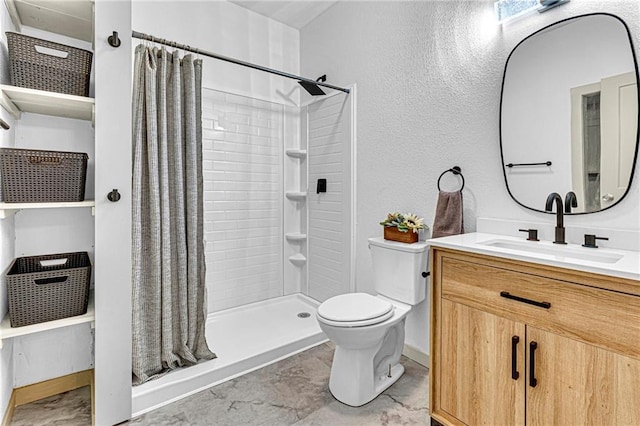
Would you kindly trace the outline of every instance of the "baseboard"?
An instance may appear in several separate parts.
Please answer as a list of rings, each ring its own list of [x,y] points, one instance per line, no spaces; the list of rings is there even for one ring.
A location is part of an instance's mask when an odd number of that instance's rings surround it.
[[[93,369],[90,369],[37,383],[13,389],[7,410],[3,419],[3,426],[8,426],[11,422],[15,408],[19,406],[23,405],[65,392],[77,389],[86,386],[91,386],[91,394],[92,414],[94,405],[93,396]]]
[[[427,368],[429,368],[429,355],[410,345],[405,344],[403,348],[403,355],[410,359]]]
[[[13,417],[13,414],[16,406],[15,401],[15,392],[12,392],[10,399],[3,418],[2,425],[3,426],[9,426]]]

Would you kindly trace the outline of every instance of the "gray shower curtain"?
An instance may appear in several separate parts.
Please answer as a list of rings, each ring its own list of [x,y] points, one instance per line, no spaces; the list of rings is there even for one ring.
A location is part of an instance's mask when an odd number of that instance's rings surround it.
[[[188,55],[181,60],[176,52],[139,45],[135,52],[133,99],[133,223],[132,227],[133,271],[133,333],[132,364],[134,384],[139,384],[178,367],[192,365],[203,359],[212,359],[216,357],[210,350],[205,339],[205,269],[203,231],[202,146],[201,115],[201,62]]]

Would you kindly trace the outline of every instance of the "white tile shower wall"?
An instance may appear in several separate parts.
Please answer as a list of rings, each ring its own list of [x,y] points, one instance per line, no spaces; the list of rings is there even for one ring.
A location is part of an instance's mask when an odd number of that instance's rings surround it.
[[[277,104],[212,90],[204,89],[203,94],[203,149],[204,205],[208,301],[209,313],[283,295],[283,267],[282,194],[283,107]]]
[[[319,301],[323,301],[333,296],[350,291],[350,251],[351,205],[352,207],[351,190],[350,148],[351,140],[351,98],[343,93],[316,101],[307,107],[309,187],[308,198],[309,219],[308,242],[309,257],[308,268],[308,295]],[[327,179],[327,192],[318,194],[315,189],[319,178]]]

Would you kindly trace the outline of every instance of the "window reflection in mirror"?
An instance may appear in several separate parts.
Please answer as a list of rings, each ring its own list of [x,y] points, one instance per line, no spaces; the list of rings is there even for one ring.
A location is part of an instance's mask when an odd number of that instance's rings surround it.
[[[505,68],[501,105],[501,148],[503,164],[539,164],[504,168],[507,188],[514,200],[527,208],[543,211],[546,197],[550,192],[566,193],[573,190],[579,199],[575,213],[589,213],[608,208],[619,202],[627,192],[633,173],[638,141],[638,101],[637,68],[627,28],[619,18],[606,14],[594,14],[569,19],[546,28],[525,39],[512,51]]]

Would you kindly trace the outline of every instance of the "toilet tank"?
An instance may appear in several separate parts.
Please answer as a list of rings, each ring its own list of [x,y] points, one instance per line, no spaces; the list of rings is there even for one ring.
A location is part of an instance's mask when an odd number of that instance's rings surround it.
[[[421,274],[427,270],[428,252],[429,245],[425,242],[418,242],[409,244],[386,240],[380,237],[368,239],[371,253],[375,288],[377,293],[395,300],[412,305],[416,305],[426,298],[426,279]]]

